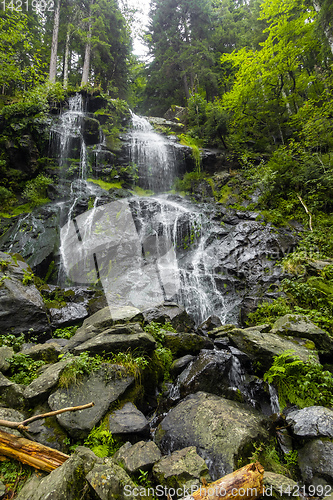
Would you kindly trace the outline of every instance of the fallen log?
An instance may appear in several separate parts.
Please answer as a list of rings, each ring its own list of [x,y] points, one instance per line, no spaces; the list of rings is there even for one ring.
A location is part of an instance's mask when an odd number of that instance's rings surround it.
[[[69,457],[69,456],[56,450],[24,438],[13,435],[3,431],[0,431],[0,454],[20,461],[21,462],[42,470],[48,472],[50,472],[63,464]]]
[[[263,481],[264,469],[258,461],[247,465],[212,483],[203,485],[196,491],[191,494],[194,500],[215,500],[219,499],[228,500],[255,500],[264,494]]]

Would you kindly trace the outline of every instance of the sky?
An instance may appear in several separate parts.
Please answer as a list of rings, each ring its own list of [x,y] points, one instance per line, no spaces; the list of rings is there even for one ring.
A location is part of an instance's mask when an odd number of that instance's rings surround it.
[[[137,9],[138,11],[135,16],[136,20],[133,29],[134,30],[133,37],[133,52],[141,59],[147,59],[148,53],[147,47],[140,41],[140,34],[142,35],[143,31],[146,29],[148,21],[148,14],[149,10],[150,0],[120,0],[120,7],[123,8],[127,6],[129,8]]]

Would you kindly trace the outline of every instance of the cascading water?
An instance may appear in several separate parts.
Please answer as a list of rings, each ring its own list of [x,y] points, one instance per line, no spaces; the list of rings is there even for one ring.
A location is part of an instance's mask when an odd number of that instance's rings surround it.
[[[178,152],[174,144],[167,140],[161,135],[155,132],[153,127],[147,119],[138,116],[132,113],[132,129],[129,134],[130,142],[130,162],[136,166],[140,180],[141,187],[151,190],[155,193],[164,192],[171,189],[174,180],[178,172],[179,162]]]
[[[212,222],[191,203],[178,196],[162,194],[152,197],[135,197],[118,200],[98,207],[95,199],[94,209],[74,217],[75,195],[69,207],[67,221],[61,229],[61,252],[63,264],[68,277],[76,284],[90,284],[100,280],[110,307],[121,305],[132,305],[139,308],[151,307],[166,301],[172,301],[184,305],[198,325],[211,315],[219,316],[224,323],[228,319],[235,319],[234,312],[237,308],[237,301],[227,299],[223,291],[223,284],[218,273],[216,256],[206,248],[211,231],[218,231],[219,227]],[[141,185],[159,192],[169,189],[177,173],[176,147],[161,135],[155,133],[147,120],[133,115],[133,129],[129,132],[130,142],[130,158],[137,164]],[[77,137],[79,125],[77,118],[83,114],[77,100],[61,122],[66,130],[60,134],[64,151],[68,153],[69,137]],[[84,141],[81,136],[81,160],[86,157],[82,153]]]

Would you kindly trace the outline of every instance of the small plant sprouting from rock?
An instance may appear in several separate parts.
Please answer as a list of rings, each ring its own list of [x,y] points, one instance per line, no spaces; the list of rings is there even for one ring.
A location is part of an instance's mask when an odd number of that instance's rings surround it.
[[[172,326],[170,322],[168,322],[164,324],[157,323],[155,322],[151,322],[151,323],[145,326],[144,330],[148,333],[152,335],[160,346],[164,345],[165,337],[165,331],[176,333],[177,333],[175,329]]]
[[[124,367],[128,375],[132,375],[137,380],[141,380],[141,372],[150,362],[143,356],[136,356],[130,351],[126,352],[120,352],[111,356],[110,361],[112,363],[118,364]]]
[[[105,428],[105,424],[102,424],[98,427],[94,427],[91,431],[87,438],[84,442],[84,446],[89,447],[98,457],[102,458],[110,456],[114,454],[120,446],[115,441],[112,436],[111,432]]]
[[[4,335],[0,335],[0,347],[4,346],[11,347],[13,348],[14,352],[18,352],[26,341],[25,335],[22,333],[18,336],[13,335],[8,333],[9,334]]]
[[[99,369],[103,361],[103,359],[99,356],[90,357],[88,352],[82,352],[79,356],[75,356],[71,354],[66,354],[65,357],[58,356],[63,359],[68,359],[71,361],[69,363],[62,372],[59,379],[59,386],[68,388],[71,385],[75,385],[79,384],[84,375],[89,375],[93,371],[95,371]]]
[[[53,337],[58,338],[70,339],[76,332],[79,327],[77,326],[71,326],[67,327],[61,328],[56,329],[53,333]]]

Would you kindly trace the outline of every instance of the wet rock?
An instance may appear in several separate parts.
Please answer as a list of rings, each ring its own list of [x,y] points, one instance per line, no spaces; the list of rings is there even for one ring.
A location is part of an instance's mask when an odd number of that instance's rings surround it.
[[[58,388],[48,399],[48,403],[52,410],[56,410],[61,408],[82,405],[93,401],[96,404],[91,408],[75,412],[70,412],[61,414],[56,417],[61,426],[65,428],[70,435],[76,438],[86,437],[94,426],[101,420],[106,413],[112,402],[119,398],[134,382],[134,378],[126,375],[126,370],[122,367],[117,365],[103,364],[99,370],[91,372],[90,375],[83,377],[79,385],[72,384],[67,388]]]
[[[34,360],[42,360],[48,363],[54,363],[58,360],[58,356],[61,354],[62,350],[58,343],[54,342],[47,342],[47,343],[35,345],[22,351],[23,354],[27,355]]]
[[[153,308],[149,309],[143,311],[144,320],[149,323],[154,322],[165,324],[166,322],[170,322],[173,328],[180,332],[188,332],[193,330],[194,326],[194,322],[192,318],[186,313],[185,309],[173,303],[165,303]]]
[[[20,216],[14,225],[9,228],[0,238],[0,248],[4,251],[9,251],[13,253],[19,253],[26,261],[33,270],[42,276],[46,273],[50,263],[54,260],[54,255],[59,245],[60,237],[59,231],[60,215],[60,209],[59,205],[53,204],[48,204],[34,210],[31,213]]]
[[[132,492],[137,493],[138,488],[130,478],[124,469],[115,464],[111,458],[106,458],[103,463],[96,463],[92,470],[87,474],[86,478],[96,497],[100,500],[111,500],[115,499],[120,500],[127,500],[125,499],[134,500],[141,497],[137,494],[133,494]]]
[[[306,341],[304,340],[291,337],[287,339],[272,333],[264,333],[264,330],[261,331],[255,328],[247,328],[245,329],[236,329],[231,331],[228,335],[234,345],[239,349],[249,355],[250,358],[261,363],[262,370],[267,371],[270,367],[273,361],[273,356],[279,356],[283,352],[290,349],[292,351],[304,362],[308,360],[309,356],[313,356],[318,362],[318,358],[314,351],[306,347]]]
[[[88,309],[84,304],[70,303],[65,306],[60,308],[50,308],[49,311],[52,326],[55,328],[65,327],[71,325],[84,319],[88,317]]]
[[[87,145],[91,145],[98,144],[100,141],[100,125],[98,120],[85,116],[83,119],[82,129],[82,133],[84,140]]]
[[[174,376],[178,376],[187,366],[189,363],[195,359],[195,356],[191,355],[187,355],[175,360],[172,364],[170,369],[170,373]]]
[[[112,353],[121,351],[125,352],[130,349],[131,350],[139,349],[144,352],[150,352],[154,350],[156,346],[155,339],[149,334],[143,331],[139,324],[131,324],[125,325],[116,326],[103,332],[74,348],[73,351],[76,355],[86,351],[92,354]],[[66,346],[67,350],[70,343]],[[76,337],[74,336],[72,340]]]
[[[209,318],[202,323],[201,324],[198,328],[198,331],[204,334],[206,334],[212,330],[221,326],[222,326],[222,324],[220,318],[216,316],[210,316]]]
[[[192,333],[173,333],[164,331],[164,346],[170,350],[174,356],[183,356],[187,354],[197,354],[200,350],[205,349],[213,349],[213,342],[209,338],[205,337]]]
[[[34,380],[25,388],[24,393],[24,397],[32,404],[43,401],[47,397],[51,390],[57,386],[60,376],[65,367],[73,361],[64,359],[57,363],[53,364],[46,369],[38,378]]]
[[[209,483],[211,480],[206,462],[197,454],[195,446],[191,446],[178,451],[173,452],[172,454],[161,458],[161,460],[154,465],[153,470],[154,477],[158,484],[165,485],[169,488],[184,488],[184,490],[202,486],[202,477]]]
[[[312,406],[288,413],[286,420],[287,424],[291,426],[294,435],[307,438],[314,437],[326,437],[333,438],[333,410],[331,409],[320,406]]]
[[[302,478],[305,483],[309,485],[324,485],[328,484],[333,486],[333,442],[327,439],[314,439],[309,442],[301,449],[298,452],[298,464],[301,471]]]
[[[274,473],[265,470],[263,483],[266,490],[264,497],[268,496],[276,500],[282,500],[299,499],[299,495],[297,494],[299,491],[299,487],[297,483],[291,479],[283,475]]]
[[[35,285],[30,282],[25,285],[23,283],[25,276],[30,275],[31,271],[27,263],[24,262],[20,256],[13,256],[0,252],[0,259],[3,264],[0,269],[0,280],[2,284],[0,288],[0,328],[3,334],[10,333],[19,334],[33,329],[34,334],[49,334],[50,328],[45,307],[41,296]]]
[[[223,338],[227,336],[229,332],[236,329],[237,327],[233,324],[226,324],[228,325],[219,326],[213,329],[207,333],[210,338]]]
[[[256,442],[267,439],[268,434],[265,426],[267,421],[260,413],[240,403],[234,402],[215,395],[200,392],[189,396],[175,407],[170,410],[156,430],[155,441],[163,453],[173,452],[188,446],[196,446],[198,454],[206,461],[211,476],[213,480],[217,479],[231,472],[237,468],[237,460],[242,457],[248,457]]]
[[[114,412],[110,414],[109,419],[109,429],[112,434],[128,435],[129,434],[139,434],[143,436],[149,437],[150,433],[149,427],[149,423],[144,414],[140,411],[131,403],[126,403],[121,409]]]
[[[167,120],[175,120],[177,123],[179,119],[182,123],[186,118],[187,112],[187,108],[179,106],[172,106],[172,107],[168,109],[166,113],[164,114],[164,118]]]
[[[14,354],[14,350],[10,347],[6,346],[2,346],[1,348],[0,346],[0,372],[6,373],[5,372],[10,368],[10,364],[7,360],[6,362],[6,358],[11,358]]]
[[[287,314],[276,321],[272,328],[271,333],[279,334],[285,336],[291,336],[310,339],[315,345],[317,349],[327,351],[332,351],[333,347],[333,344],[330,338],[326,332],[317,326],[304,316],[300,315]]]
[[[189,394],[201,391],[219,395],[226,395],[229,387],[231,385],[228,377],[232,364],[233,357],[231,353],[226,351],[216,351],[202,350],[195,360],[180,374],[177,380],[177,384],[179,388],[181,399]]]
[[[16,410],[9,408],[0,408],[0,419],[3,420],[7,420],[11,422],[20,422],[24,421],[26,417],[20,412]],[[21,437],[22,437],[22,435],[19,431],[15,429],[2,426],[0,426],[0,430],[6,432],[8,432],[16,436]]]
[[[48,498],[52,498],[52,500],[75,500],[82,496],[82,491],[85,490],[86,481],[85,477],[93,469],[94,465],[102,462],[90,449],[79,446],[64,464],[53,471],[45,477],[38,475],[31,476],[17,496],[17,500],[44,500]]]
[[[141,441],[133,445],[128,446],[127,442],[122,448],[120,448],[113,458],[116,462],[121,463],[127,472],[131,474],[138,472],[141,470],[145,471],[150,470],[155,463],[161,458],[161,452],[154,442],[151,441],[147,442]]]

